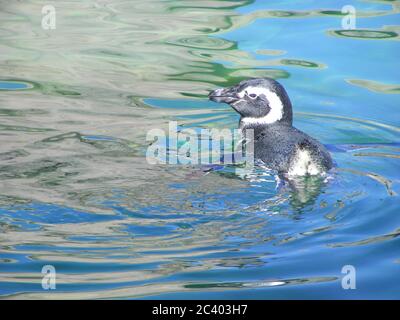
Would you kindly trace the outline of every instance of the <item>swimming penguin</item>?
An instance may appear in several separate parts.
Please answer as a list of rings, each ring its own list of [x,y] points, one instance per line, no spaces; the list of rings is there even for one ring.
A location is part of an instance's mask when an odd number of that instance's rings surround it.
[[[260,160],[269,168],[276,171],[280,174],[291,176],[322,175],[332,168],[333,164],[331,156],[322,144],[308,135],[292,126],[292,106],[289,98],[283,86],[273,79],[261,78],[242,81],[237,85],[227,88],[216,89],[209,94],[209,99],[216,102],[228,103],[234,110],[240,114],[240,120],[239,127],[243,130],[254,129],[254,158]]]

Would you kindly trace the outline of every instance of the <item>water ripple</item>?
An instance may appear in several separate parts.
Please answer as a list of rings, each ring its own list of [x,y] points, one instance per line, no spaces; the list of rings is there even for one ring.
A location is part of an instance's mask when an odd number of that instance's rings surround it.
[[[393,73],[397,65],[398,26],[390,25],[400,10],[397,1],[389,5],[356,2],[358,24],[373,22],[374,28],[338,31],[343,14],[336,8],[302,10],[301,6],[283,3],[274,9],[257,1],[101,1],[57,1],[57,29],[44,31],[40,26],[36,0],[22,2],[2,1],[0,39],[2,50],[0,90],[0,181],[0,294],[2,298],[64,298],[68,299],[93,298],[191,297],[201,293],[201,297],[242,297],[250,291],[257,298],[273,297],[279,293],[287,297],[347,297],[340,289],[341,265],[354,264],[361,279],[357,297],[372,297],[370,283],[379,280],[387,292],[393,292],[398,256],[395,249],[398,239],[398,192],[399,128],[396,123],[398,86]],[[293,101],[296,125],[328,145],[338,166],[326,179],[297,179],[277,188],[274,172],[256,168],[248,176],[237,176],[233,167],[223,166],[207,170],[200,166],[153,166],[146,162],[146,134],[151,128],[167,129],[169,120],[178,120],[179,126],[195,128],[237,128],[238,117],[229,107],[206,101],[208,92],[218,86],[227,86],[250,77],[269,77],[281,79]],[[41,288],[41,267],[46,264],[54,265],[57,271],[57,290],[48,293]],[[378,264],[384,276],[374,280]],[[322,286],[329,289],[326,294],[318,289]]]

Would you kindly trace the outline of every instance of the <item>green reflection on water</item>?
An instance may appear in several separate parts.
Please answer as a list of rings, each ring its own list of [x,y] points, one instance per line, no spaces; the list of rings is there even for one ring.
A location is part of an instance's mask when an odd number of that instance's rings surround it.
[[[309,61],[292,59],[283,59],[279,61],[284,65],[292,65],[304,67],[313,68],[321,68],[324,66],[321,64]]]
[[[400,85],[392,85],[380,83],[375,81],[358,79],[348,79],[347,82],[354,85],[365,88],[371,91],[379,93],[392,94],[400,94]]]
[[[370,39],[375,40],[382,39],[395,38],[399,38],[399,34],[393,31],[368,30],[359,30],[355,29],[357,30],[336,30],[328,32],[332,35],[344,37],[356,38],[363,39]]]

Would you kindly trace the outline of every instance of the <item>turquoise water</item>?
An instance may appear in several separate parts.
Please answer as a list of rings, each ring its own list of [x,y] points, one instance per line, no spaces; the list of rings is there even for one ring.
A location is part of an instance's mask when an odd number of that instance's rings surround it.
[[[400,1],[278,1],[75,1],[56,1],[56,29],[41,29],[42,8],[47,2],[30,0],[21,2],[0,1],[0,294],[2,298],[50,298],[249,299],[315,299],[400,298],[400,227],[399,204],[400,114],[399,43],[400,25]],[[227,86],[246,78],[264,76],[276,78],[286,87],[294,105],[295,125],[327,145],[337,165],[328,183],[307,179],[295,188],[277,189],[274,174],[257,169],[247,178],[236,176],[228,166],[206,173],[201,166],[177,165],[152,165],[146,162],[146,133],[152,128],[167,128],[169,121],[177,121],[180,128],[237,128],[238,116],[227,106],[207,101],[208,92],[220,86]],[[356,30],[342,30],[340,10],[346,4],[356,8]],[[43,265],[53,265],[56,270],[56,290],[44,290],[41,286]],[[356,289],[342,289],[342,267],[352,264],[356,271]]]

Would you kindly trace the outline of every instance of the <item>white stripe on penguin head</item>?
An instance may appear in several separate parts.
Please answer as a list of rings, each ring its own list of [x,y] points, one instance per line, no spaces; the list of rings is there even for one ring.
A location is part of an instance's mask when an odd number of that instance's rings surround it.
[[[282,119],[283,115],[283,103],[279,97],[276,93],[271,91],[266,88],[256,87],[250,87],[245,88],[244,90],[238,93],[238,96],[242,98],[247,92],[247,95],[256,94],[257,96],[264,95],[267,99],[269,101],[269,105],[271,109],[267,115],[262,117],[248,117],[242,118],[243,124],[271,124],[278,121]]]

